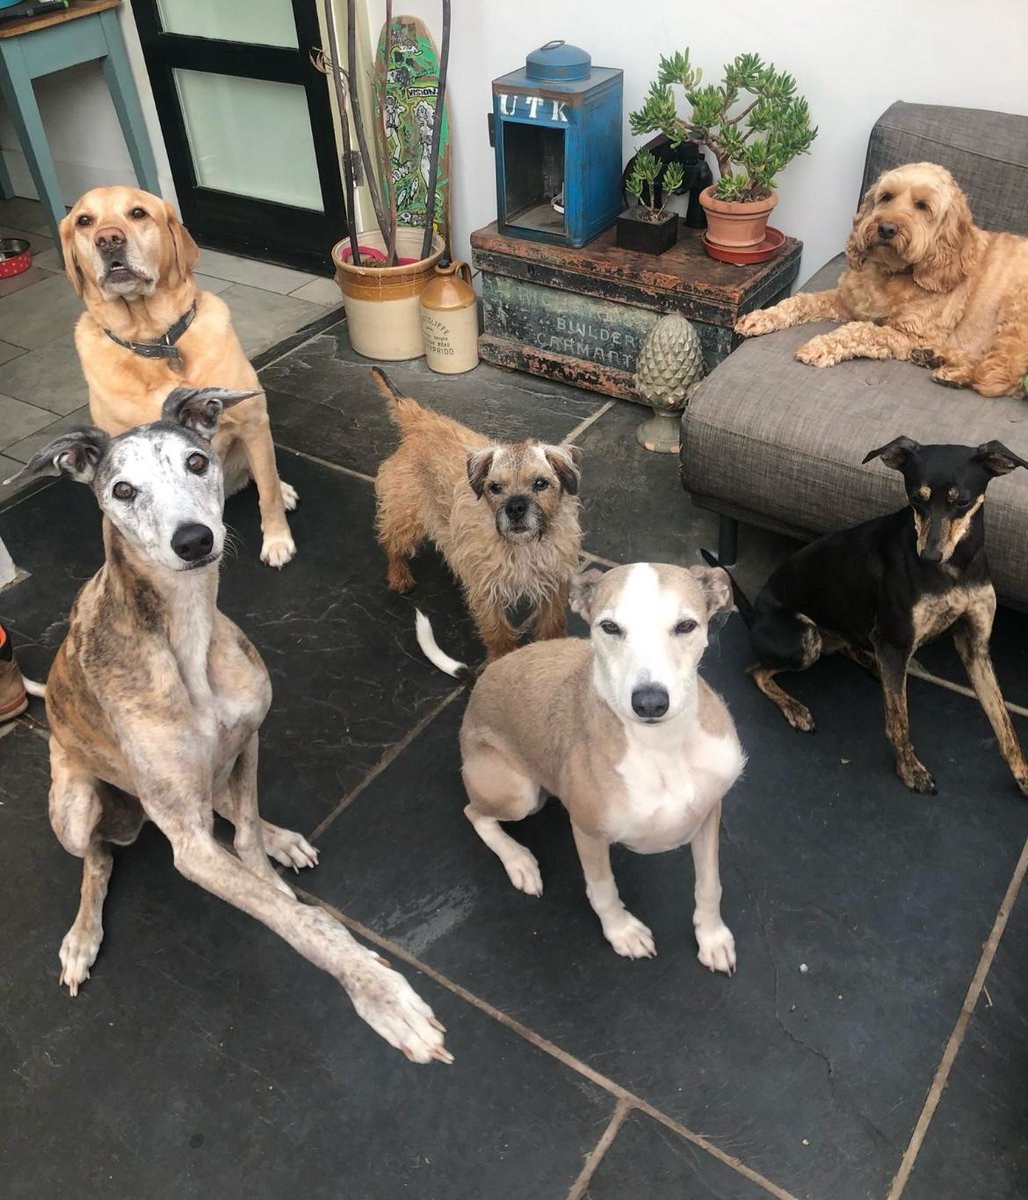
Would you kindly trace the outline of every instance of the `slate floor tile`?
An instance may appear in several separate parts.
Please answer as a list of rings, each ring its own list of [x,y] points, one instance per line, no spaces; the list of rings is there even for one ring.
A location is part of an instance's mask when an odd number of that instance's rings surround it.
[[[796,680],[794,689],[820,720],[816,738],[796,734],[742,673],[748,654],[736,620],[728,625],[704,673],[731,706],[750,760],[746,775],[726,801],[722,856],[725,918],[737,937],[740,969],[732,979],[707,975],[696,962],[691,923],[692,868],[688,850],[654,857],[615,853],[615,870],[625,903],[654,929],[659,957],[639,964],[621,960],[607,947],[586,901],[565,815],[554,803],[516,829],[540,860],[546,891],[539,901],[519,894],[464,820],[457,745],[459,705],[447,708],[323,835],[320,891],[358,919],[399,941],[433,967],[497,1005],[802,1198],[844,1200],[881,1196],[898,1164],[1014,866],[1026,830],[1023,802],[994,749],[984,718],[967,699],[917,682],[910,685],[914,744],[939,782],[939,797],[914,798],[894,776],[876,684],[851,664],[830,660]]]
[[[5,341],[30,350],[46,345],[68,335],[82,311],[82,303],[63,276],[49,274],[32,286],[3,298],[3,337]]]
[[[234,329],[247,357],[251,357],[322,314],[325,308],[289,296],[263,290],[257,287],[235,283],[220,294],[229,307]]]
[[[70,412],[65,416],[51,420],[49,424],[43,425],[34,433],[5,447],[4,452],[7,456],[21,463],[27,463],[34,454],[57,435],[77,425],[90,423],[89,410],[87,405]]]
[[[642,1200],[767,1200],[768,1190],[638,1110],[629,1114],[591,1179],[586,1194],[586,1200],[626,1200],[630,1196]]]
[[[1028,1196],[1028,1128],[1024,1125],[1028,1106],[1028,984],[1025,967],[1028,957],[1028,895],[1022,890],[1014,906],[1006,930],[967,1029],[966,1035],[904,1193],[905,1200],[931,1200],[950,1195],[973,1200]]]
[[[199,266],[203,274],[217,278],[275,293],[285,295],[316,281],[318,277],[311,274],[265,262],[244,258],[208,248],[201,248]]]
[[[26,352],[22,347],[15,346],[7,342],[0,340],[0,365],[5,364]]]
[[[27,269],[15,275],[0,279],[0,302],[50,277],[52,273],[48,272],[33,258],[32,265]]]
[[[350,347],[344,324],[312,340],[260,374],[266,388],[277,442],[367,474],[374,474],[381,460],[394,450],[398,439],[384,400],[369,375],[370,367],[379,365],[398,388],[423,403],[492,437],[517,440],[531,435],[547,441],[559,441],[604,405],[602,399],[556,384],[481,364],[455,384],[451,377],[430,372],[423,359],[377,364],[356,354]]]
[[[9,395],[0,394],[0,450],[29,436],[52,422],[54,418],[53,413],[24,402]],[[7,382],[5,374],[5,387]]]
[[[41,236],[49,236],[50,228],[46,212],[40,201],[21,197],[16,197],[9,200],[0,200],[0,224],[13,226]]]
[[[57,949],[77,903],[79,863],[60,849],[44,813],[48,748],[39,736],[22,729],[0,742],[0,822],[5,848],[16,830],[20,853],[5,852],[0,897],[6,921],[0,948],[0,1013],[6,1069],[0,1075],[0,1148],[5,1196],[20,1200],[61,1193],[79,1198],[145,1196],[168,1200],[201,1200],[213,1196],[391,1199],[406,1194],[423,1200],[562,1199],[613,1112],[612,1097],[463,1001],[407,968],[403,973],[445,1023],[457,1060],[452,1067],[411,1065],[358,1018],[340,987],[254,921],[189,884],[174,871],[167,845],[151,826],[135,846],[119,850],[105,912],[105,940],[91,977],[75,1000],[57,986]]]
[[[74,343],[72,332],[46,345],[23,353],[19,358],[5,366],[3,372],[3,389],[10,395],[54,414],[65,415],[80,409],[88,403],[88,390]]]

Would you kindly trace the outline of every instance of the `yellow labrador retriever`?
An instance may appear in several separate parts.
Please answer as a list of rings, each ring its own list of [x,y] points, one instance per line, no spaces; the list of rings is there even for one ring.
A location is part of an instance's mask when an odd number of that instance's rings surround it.
[[[166,201],[136,188],[119,186],[94,189],[82,196],[59,225],[66,275],[87,307],[76,327],[75,342],[88,387],[92,423],[112,436],[160,419],[163,402],[174,388],[211,386],[259,393],[226,411],[214,437],[214,447],[223,463],[226,495],[238,490],[253,477],[258,491],[263,537],[261,560],[279,569],[292,559],[296,551],[285,513],[297,505],[297,491],[279,479],[265,398],[253,369],[233,331],[228,307],[219,297],[196,288],[192,274],[199,257],[198,248]]]

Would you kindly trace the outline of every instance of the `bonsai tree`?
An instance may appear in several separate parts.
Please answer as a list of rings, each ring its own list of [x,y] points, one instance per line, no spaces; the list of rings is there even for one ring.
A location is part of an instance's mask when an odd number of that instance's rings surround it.
[[[681,187],[684,180],[684,169],[681,163],[675,162],[662,165],[651,151],[642,150],[635,158],[632,169],[625,183],[626,190],[635,197],[644,211],[638,213],[640,218],[653,222],[660,221],[673,194]],[[656,201],[658,182],[663,194],[663,201],[658,207]]]
[[[690,65],[688,50],[660,57],[657,80],[652,83],[642,107],[628,115],[632,135],[660,131],[674,147],[689,139],[709,149],[716,158],[721,175],[713,194],[719,201],[755,201],[765,199],[776,187],[776,175],[795,157],[808,151],[818,131],[810,125],[807,101],[796,94],[795,78],[779,71],[755,54],[741,54],[725,67],[723,83],[700,86],[702,71]],[[672,85],[683,88],[690,111],[685,118],[678,116]]]

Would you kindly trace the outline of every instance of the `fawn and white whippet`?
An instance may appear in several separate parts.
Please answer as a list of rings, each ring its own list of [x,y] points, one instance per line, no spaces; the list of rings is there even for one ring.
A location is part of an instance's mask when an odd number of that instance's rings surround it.
[[[258,731],[272,699],[268,672],[253,645],[217,608],[218,564],[224,545],[222,468],[210,444],[222,409],[251,393],[185,388],[173,391],[163,404],[162,419],[111,438],[95,427],[83,427],[63,434],[46,446],[15,477],[63,473],[90,486],[103,514],[105,563],[79,593],[46,686],[51,762],[50,820],[66,850],[85,860],[80,909],[60,949],[61,978],[74,996],[95,961],[102,937],[102,908],[112,867],[110,844],[131,844],[146,818],[157,824],[171,842],[176,867],[184,876],[264,923],[310,961],[337,978],[361,1017],[413,1061],[449,1060],[439,1022],[402,977],[356,940],[325,909],[301,903],[268,862],[268,854],[289,867],[314,866],[318,855],[302,836],[260,820],[257,802]],[[234,824],[234,856],[211,833],[215,811]]]

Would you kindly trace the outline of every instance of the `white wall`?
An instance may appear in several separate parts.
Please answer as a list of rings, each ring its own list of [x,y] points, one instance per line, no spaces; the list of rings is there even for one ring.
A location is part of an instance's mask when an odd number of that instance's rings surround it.
[[[135,184],[136,177],[98,60],[36,79],[34,88],[65,203],[70,205],[84,192],[93,187],[110,184]],[[130,5],[124,2],[119,9],[119,17],[158,169],[162,195],[175,203],[175,190]],[[38,198],[10,118],[0,104],[0,144],[17,196]]]
[[[453,213],[455,254],[469,258],[469,232],[496,218],[493,155],[487,140],[486,115],[491,108],[491,79],[516,68],[530,50],[557,36],[586,48],[596,64],[625,70],[625,158],[632,152],[626,113],[642,101],[660,54],[688,46],[710,81],[737,52],[755,50],[795,76],[821,130],[810,155],[793,162],[782,175],[775,225],[805,242],[804,269],[808,274],[841,248],[856,201],[868,133],[878,115],[895,99],[986,108],[1028,114],[1028,2],[1024,0],[718,0],[709,7],[677,0],[548,0],[454,0],[449,91],[453,137]],[[133,180],[133,172],[98,65],[90,64],[38,81],[37,92],[68,203],[90,185]],[[174,191],[128,3],[120,11],[153,142],[164,194],[173,199]],[[0,141],[20,195],[34,195],[9,122],[0,113]],[[440,42],[440,0],[395,0],[394,9],[422,16]],[[384,16],[384,0],[367,0],[371,40],[376,41]]]
[[[742,51],[756,51],[796,77],[820,131],[809,155],[794,161],[780,176],[780,201],[773,224],[805,242],[803,270],[807,275],[841,249],[857,199],[868,135],[876,118],[895,100],[958,105],[1028,114],[1028,2],[1024,0],[717,0],[708,6],[682,0],[562,0],[457,0],[453,5],[449,91],[452,126],[454,253],[469,258],[468,234],[496,218],[493,155],[487,140],[486,115],[491,108],[491,80],[518,67],[530,50],[555,37],[586,48],[596,65],[620,67],[625,71],[625,158],[642,139],[630,138],[626,113],[642,101],[661,54],[688,47],[708,82],[718,79],[721,66]],[[439,0],[396,0],[395,10],[421,16],[440,42]],[[370,27],[375,37],[385,17],[382,0],[369,0]]]

